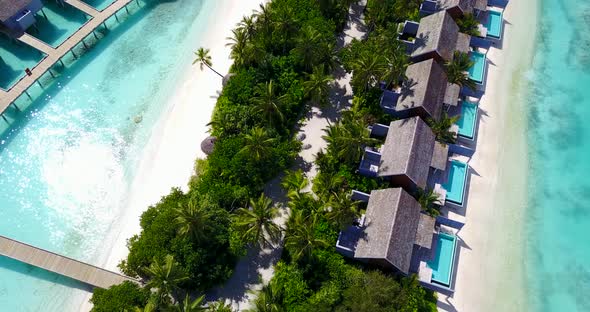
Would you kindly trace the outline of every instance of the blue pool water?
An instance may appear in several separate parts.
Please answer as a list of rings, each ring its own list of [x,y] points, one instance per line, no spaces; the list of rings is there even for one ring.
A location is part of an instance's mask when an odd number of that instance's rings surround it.
[[[528,145],[530,161],[528,179],[528,206],[526,222],[528,237],[526,264],[532,306],[531,311],[564,311],[573,312],[590,311],[590,244],[589,240],[590,220],[590,124],[587,119],[590,114],[590,26],[590,2],[575,0],[539,0],[540,9],[536,51],[533,61],[533,68],[529,75],[531,87],[526,106],[528,110]]]
[[[131,183],[135,176],[139,160],[159,115],[164,110],[175,83],[187,68],[191,68],[192,52],[198,48],[201,34],[206,28],[218,5],[218,1],[202,0],[150,1],[139,6],[131,5],[132,15],[120,14],[121,24],[112,19],[107,22],[109,29],[105,37],[84,54],[79,47],[77,53],[83,55],[78,61],[66,60],[66,68],[53,84],[44,80],[44,90],[36,85],[29,92],[37,98],[32,102],[24,95],[16,102],[24,112],[18,113],[12,108],[6,113],[12,123],[9,128],[2,120],[0,130],[0,234],[81,260],[97,264],[109,249],[107,234],[110,228],[120,226],[116,222],[125,211]],[[78,311],[72,298],[81,298],[86,292],[85,286],[71,280],[4,258],[0,257],[0,311]]]
[[[469,139],[473,139],[475,131],[475,127],[477,118],[477,112],[478,108],[477,104],[472,103],[467,101],[462,101],[461,108],[461,116],[457,123],[459,130],[458,134]]]
[[[435,257],[431,261],[427,262],[428,267],[432,269],[432,280],[446,286],[450,286],[453,267],[454,265],[455,248],[456,244],[456,237],[454,236],[443,233],[439,233],[437,236],[436,250]]]
[[[484,74],[486,62],[486,55],[482,53],[475,51],[469,53],[471,59],[474,64],[469,70],[469,78],[473,80],[478,83],[482,83],[484,78]]]
[[[487,36],[499,39],[501,36],[503,20],[501,12],[490,10],[488,10],[488,17],[487,22],[485,26],[487,29]]]
[[[463,197],[465,189],[466,179],[467,177],[468,165],[462,162],[456,160],[452,160],[450,164],[449,172],[449,176],[446,183],[442,185],[447,192],[446,195],[446,200],[457,204],[462,205],[463,201]]]
[[[35,49],[23,44],[17,44],[11,41],[4,36],[0,36],[0,88],[6,90],[10,88],[19,80],[24,77],[26,68],[33,68],[44,56],[44,54]]]
[[[32,27],[27,30],[28,33],[54,47],[57,47],[80,28],[89,18],[84,13],[73,7],[67,4],[63,7],[52,0],[45,0],[43,10],[45,17],[40,11],[36,16],[36,28]]]

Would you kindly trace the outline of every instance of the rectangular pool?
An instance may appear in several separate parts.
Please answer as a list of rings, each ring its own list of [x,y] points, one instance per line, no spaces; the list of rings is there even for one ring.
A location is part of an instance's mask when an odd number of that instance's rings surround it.
[[[456,244],[456,238],[455,236],[443,233],[439,233],[437,236],[437,240],[435,257],[431,261],[427,262],[428,267],[432,270],[432,281],[447,286],[451,286],[451,278],[454,264],[454,260]]]
[[[458,134],[463,137],[470,139],[474,138],[478,107],[477,104],[466,101],[462,101],[461,108],[461,117],[457,122],[458,130]]]
[[[487,29],[487,36],[493,38],[500,39],[502,30],[502,25],[503,21],[502,12],[488,10],[488,15],[487,22],[485,26]]]
[[[480,52],[474,51],[469,53],[471,61],[475,64],[469,69],[469,78],[474,81],[478,83],[482,83],[483,82],[485,67],[486,59],[486,55]]]
[[[448,201],[461,205],[463,204],[463,199],[466,182],[468,168],[467,164],[456,160],[452,160],[448,178],[446,183],[443,184],[444,189],[447,191],[446,196],[446,201]]]

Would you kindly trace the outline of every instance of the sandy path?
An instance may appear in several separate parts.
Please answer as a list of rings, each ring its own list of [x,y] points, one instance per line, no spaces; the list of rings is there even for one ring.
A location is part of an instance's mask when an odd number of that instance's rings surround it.
[[[439,294],[439,311],[526,311],[526,291],[524,277],[523,243],[524,239],[523,222],[526,192],[526,170],[527,166],[525,133],[526,119],[521,104],[523,74],[530,68],[536,30],[535,0],[511,0],[504,13],[505,25],[504,39],[499,49],[492,47],[488,53],[489,62],[486,92],[480,103],[480,120],[476,151],[469,163],[473,170],[467,198],[466,211],[466,224],[459,233],[461,241],[456,277],[455,294],[451,298]]]

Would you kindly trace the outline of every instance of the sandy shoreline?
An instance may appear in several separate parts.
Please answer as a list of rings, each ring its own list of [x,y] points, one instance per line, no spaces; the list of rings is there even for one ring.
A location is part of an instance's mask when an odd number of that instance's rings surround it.
[[[104,252],[98,264],[107,269],[118,271],[117,264],[129,254],[126,245],[127,239],[140,232],[139,217],[149,206],[154,204],[163,196],[169,193],[172,187],[179,187],[185,191],[189,188],[187,184],[193,172],[195,159],[206,157],[200,149],[200,144],[208,135],[206,125],[210,120],[218,95],[222,88],[221,77],[207,69],[200,71],[197,65],[193,66],[188,62],[185,70],[169,100],[165,110],[156,124],[144,152],[136,175],[132,184],[128,206],[122,218],[112,227],[108,240],[113,242],[109,252]],[[227,0],[212,2],[213,9],[202,12],[207,20],[207,29],[195,44],[194,50],[201,46],[210,49],[214,69],[223,74],[228,72],[232,62],[229,56],[231,48],[226,46],[226,38],[232,35],[231,31],[244,15],[251,14],[252,10],[257,9],[262,0]],[[85,311],[90,310],[90,304],[84,303],[80,310]]]
[[[524,222],[526,203],[527,154],[526,143],[526,119],[523,96],[525,89],[524,75],[531,66],[536,30],[536,0],[511,0],[504,13],[505,25],[504,38],[500,49],[492,47],[487,55],[489,62],[486,91],[480,102],[480,117],[476,151],[469,163],[473,170],[467,199],[466,224],[460,232],[461,246],[458,258],[455,292],[451,298],[439,294],[439,311],[525,311],[527,306],[525,274],[524,243],[525,239]]]

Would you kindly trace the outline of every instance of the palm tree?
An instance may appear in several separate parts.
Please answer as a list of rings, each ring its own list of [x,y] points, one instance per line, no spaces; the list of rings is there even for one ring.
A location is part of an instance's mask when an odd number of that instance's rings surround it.
[[[459,25],[460,32],[464,33],[471,36],[480,36],[480,33],[478,27],[480,23],[474,15],[470,13],[464,15],[456,20],[458,27]]]
[[[301,194],[302,190],[308,186],[309,181],[301,169],[295,171],[291,170],[286,171],[286,174],[282,180],[281,185],[290,195],[294,193]]]
[[[307,70],[309,70],[315,66],[321,58],[321,56],[319,52],[322,44],[321,39],[321,33],[313,27],[309,26],[304,28],[300,35],[296,40],[296,44],[292,51],[303,62],[303,67]]]
[[[324,107],[327,102],[328,97],[330,89],[330,83],[334,80],[332,76],[324,74],[324,65],[314,67],[312,74],[308,74],[308,80],[302,83],[305,91],[306,96],[308,96],[314,104]]]
[[[143,308],[139,307],[135,307],[134,312],[156,312],[157,310],[157,303],[153,301],[151,297],[150,299],[147,303]]]
[[[242,30],[246,36],[247,39],[251,39],[256,33],[256,25],[254,20],[254,16],[244,16],[242,20],[238,24],[238,29]]]
[[[285,245],[294,260],[304,259],[308,260],[312,255],[313,250],[318,248],[327,247],[329,243],[316,237],[315,231],[317,224],[317,213],[312,213],[309,217],[304,217],[302,211],[296,211],[290,219],[287,234],[285,238]]]
[[[387,85],[394,84],[405,79],[405,72],[410,62],[405,50],[405,47],[398,42],[400,41],[394,40],[393,43],[388,46],[385,52],[385,56],[384,57],[386,64],[383,75],[381,79],[385,81]]]
[[[282,301],[282,292],[278,285],[272,280],[269,284],[264,286],[261,290],[257,292],[257,296],[254,302],[254,306],[244,312],[282,312],[283,310],[280,304]]]
[[[464,53],[456,51],[454,54],[453,60],[445,64],[445,69],[449,83],[453,83],[461,86],[465,86],[473,90],[477,89],[476,88],[476,83],[472,80],[469,77],[468,71],[474,64],[470,57],[468,53]]]
[[[328,201],[331,195],[335,193],[341,188],[344,181],[343,177],[337,173],[328,171],[326,172],[320,172],[314,180],[313,187],[314,192],[322,199]]]
[[[340,122],[334,125],[330,125],[323,131],[327,134],[321,137],[329,143],[328,148],[332,155],[336,155],[341,160],[348,164],[353,164],[361,158],[364,152],[364,148],[369,145],[378,144],[378,140],[370,137],[370,133],[365,124],[360,118],[354,118],[354,116],[346,117]]]
[[[375,86],[379,82],[378,80],[383,77],[387,67],[384,57],[367,52],[365,52],[360,54],[358,58],[355,59],[352,65],[353,75],[351,84],[357,89],[366,90],[370,87]]]
[[[247,31],[243,28],[238,28],[232,30],[233,37],[227,37],[226,39],[231,41],[225,45],[231,47],[230,57],[234,62],[235,66],[239,66],[250,63],[252,52],[249,42]]]
[[[460,117],[459,115],[451,117],[450,118],[445,111],[439,121],[432,119],[433,118],[428,119],[428,123],[436,137],[436,140],[443,143],[452,144],[456,143],[456,133],[451,131],[451,127],[458,121]]]
[[[167,255],[164,259],[164,263],[160,263],[156,257],[154,257],[153,261],[147,269],[146,267],[146,272],[150,278],[146,286],[149,289],[156,288],[157,301],[161,304],[167,301],[168,297],[173,297],[173,293],[178,289],[180,284],[188,279],[188,276],[182,270],[179,265],[174,259],[172,255]]]
[[[265,4],[260,4],[259,6],[259,10],[253,10],[253,15],[256,19],[256,21],[262,25],[262,28],[266,31],[270,25],[271,21],[270,17],[271,15],[269,4]]]
[[[276,138],[270,137],[265,129],[258,127],[251,129],[250,133],[246,134],[244,137],[245,143],[243,148],[239,152],[253,157],[257,161],[268,157],[272,152],[272,148],[276,141]]]
[[[277,96],[276,91],[272,79],[270,81],[264,84],[258,85],[255,91],[257,96],[253,98],[253,102],[256,104],[258,112],[272,125],[275,125],[277,121],[282,122],[284,118],[281,109],[283,102],[287,95]]]
[[[281,228],[272,220],[278,216],[278,209],[274,207],[272,201],[263,194],[261,194],[259,198],[255,200],[253,199],[250,200],[250,208],[241,208],[237,210],[234,220],[236,226],[242,234],[241,236],[243,240],[249,243],[258,243],[262,246],[270,246],[279,241],[281,234]]]
[[[187,235],[196,241],[200,241],[207,237],[205,233],[209,227],[210,213],[203,208],[195,204],[195,202],[191,199],[187,204],[183,205],[179,203],[178,208],[175,209],[176,216],[175,220],[179,226],[178,231],[179,235]]]
[[[232,308],[231,304],[227,304],[222,300],[221,299],[219,300],[208,304],[208,311],[211,312],[234,312],[233,308]]]
[[[187,294],[185,298],[181,304],[178,304],[174,306],[171,312],[201,312],[208,311],[208,308],[204,307],[205,296],[203,295],[197,298],[193,301],[191,301],[190,296]]]
[[[336,193],[331,196],[329,201],[327,202],[328,207],[326,207],[328,219],[336,223],[342,229],[350,225],[358,216],[358,202],[352,200],[350,195],[341,193]]]
[[[197,57],[193,62],[193,65],[199,62],[200,70],[203,70],[203,66],[207,67],[218,75],[223,79],[223,75],[222,75],[211,67],[212,65],[212,60],[210,55],[209,54],[210,50],[209,49],[205,49],[201,47],[202,48],[199,48],[197,52],[194,52]]]
[[[440,205],[440,200],[438,195],[432,190],[418,190],[418,202],[421,206],[423,211],[424,211],[433,217],[439,216],[439,210],[434,205]]]

